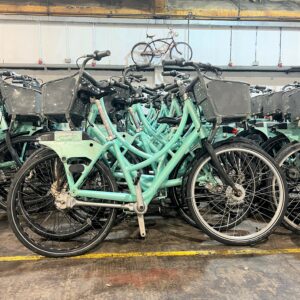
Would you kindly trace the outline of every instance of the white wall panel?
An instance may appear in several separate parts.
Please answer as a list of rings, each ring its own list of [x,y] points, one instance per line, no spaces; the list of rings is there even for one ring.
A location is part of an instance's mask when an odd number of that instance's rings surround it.
[[[280,29],[266,30],[259,29],[258,32],[257,58],[260,66],[277,66],[277,65],[279,61],[279,52],[280,46],[279,48],[280,36]]]
[[[200,28],[198,29],[193,29],[190,33],[190,43],[193,49],[194,55],[194,59],[205,63],[209,62],[210,63],[220,65],[227,65],[229,61],[230,41],[230,29],[210,29]]]
[[[2,38],[1,42],[2,46],[2,61],[5,63],[37,63],[39,58],[39,35],[38,24],[37,22],[31,23],[25,23],[3,22],[1,26],[2,26]]]
[[[70,56],[72,63],[75,63],[76,59],[82,55],[92,53],[95,46],[93,44],[93,28],[92,24],[73,24],[67,26],[67,32],[69,32],[69,42]],[[68,47],[67,43],[66,42],[66,47]]]
[[[42,38],[43,60],[45,64],[63,64],[66,57],[66,32],[64,23],[42,23]],[[32,57],[32,63],[36,62]]]
[[[282,33],[282,61],[284,65],[300,65],[300,31],[292,30],[283,30]]]
[[[146,33],[155,34],[157,38],[167,37],[169,24],[150,25],[132,24],[114,24],[72,23],[41,21],[41,27],[38,21],[1,21],[0,26],[0,63],[37,63],[41,55],[45,64],[64,64],[66,58],[71,58],[73,64],[78,56],[91,52],[95,49],[102,50],[111,50],[112,55],[101,62],[103,64],[122,65],[131,63],[130,54],[132,46],[138,42],[146,40]],[[190,28],[190,43],[193,49],[195,60],[220,65],[228,65],[230,53],[230,27],[195,27]],[[235,66],[251,66],[255,59],[255,27],[249,28],[234,27],[232,39],[232,61]],[[260,66],[277,66],[279,58],[279,42],[280,32],[279,28],[267,29],[258,28],[257,59]],[[284,65],[300,65],[300,29],[282,29],[282,60]],[[187,28],[182,26],[172,27],[180,34],[175,40],[187,42],[188,36]]]
[[[232,62],[234,66],[247,66],[252,65],[255,59],[255,50],[256,30],[254,29],[250,30],[244,29],[237,29],[233,28],[232,35]]]

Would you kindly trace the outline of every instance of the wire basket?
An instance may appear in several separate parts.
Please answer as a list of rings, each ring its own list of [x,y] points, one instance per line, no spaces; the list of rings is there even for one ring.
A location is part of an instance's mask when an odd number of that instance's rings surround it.
[[[291,119],[293,121],[299,121],[300,119],[300,91],[298,88],[297,90],[290,94],[289,97],[289,102],[288,113],[290,113]]]
[[[201,80],[194,85],[194,95],[198,103],[202,108],[205,118],[210,122],[216,121],[219,123],[223,122],[240,121],[245,119],[251,115],[251,110],[249,84],[235,81],[215,80],[210,80],[206,86],[203,79]]]
[[[54,122],[60,123],[63,122],[72,122],[76,126],[80,126],[82,121],[85,119],[87,112],[87,105],[78,97],[77,93],[79,78],[78,74],[72,76],[52,81],[45,83],[42,87],[42,93],[43,97],[42,104],[42,114],[48,119]]]
[[[36,120],[41,119],[41,92],[34,89],[26,88],[10,84],[2,80],[0,81],[1,101],[4,106],[5,111],[10,118],[15,119],[26,121],[29,120]]]

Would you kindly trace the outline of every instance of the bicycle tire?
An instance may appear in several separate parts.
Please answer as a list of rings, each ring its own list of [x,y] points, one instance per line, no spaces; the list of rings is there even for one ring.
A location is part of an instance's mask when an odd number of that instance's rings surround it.
[[[24,164],[16,175],[12,183],[8,196],[8,219],[12,229],[16,236],[23,245],[32,251],[38,254],[49,257],[65,257],[83,254],[92,249],[102,242],[111,230],[116,217],[116,209],[109,209],[109,213],[105,222],[105,223],[101,229],[93,227],[96,232],[94,236],[84,244],[81,246],[74,247],[71,249],[62,249],[58,248],[63,246],[59,243],[58,246],[53,246],[54,240],[49,240],[53,243],[51,245],[41,245],[41,242],[37,240],[36,234],[35,232],[32,239],[29,235],[28,228],[22,223],[19,206],[20,199],[17,197],[20,192],[20,189],[29,171],[42,161],[58,155],[51,150],[47,152],[43,152],[43,156],[39,155],[34,156]],[[107,166],[102,161],[96,162],[103,172],[101,173],[106,179],[106,183],[110,184],[109,189],[113,191],[117,191],[117,186],[115,180]],[[73,243],[79,243],[78,237]],[[46,243],[42,235],[41,241]],[[90,226],[94,225],[91,221]],[[67,241],[63,241],[65,244]]]
[[[131,51],[131,57],[133,62],[137,65],[146,64],[150,64],[152,61],[154,57],[153,50],[149,43],[143,42],[141,42],[134,45]],[[149,51],[151,51],[151,56],[149,60],[145,62],[145,61],[141,63],[137,61],[137,60],[134,56],[134,52],[137,47],[145,47],[143,51],[145,52],[149,47]]]
[[[202,157],[196,162],[188,180],[187,191],[187,198],[190,211],[197,225],[210,237],[224,244],[240,246],[245,245],[253,245],[267,238],[282,221],[285,214],[287,203],[287,191],[283,173],[273,159],[262,150],[255,146],[237,143],[237,144],[226,145],[218,147],[215,151],[217,156],[224,154],[222,153],[237,151],[237,153],[245,153],[251,157],[251,155],[257,159],[260,159],[259,164],[264,163],[270,170],[274,176],[273,180],[275,180],[279,187],[279,198],[273,197],[272,201],[276,202],[274,215],[261,230],[249,221],[249,228],[242,230],[238,228],[233,231],[233,234],[241,233],[241,236],[230,235],[232,232],[217,231],[205,218],[209,218],[211,216],[203,213],[204,209],[200,212],[201,207],[198,206],[195,199],[194,188],[200,171],[208,168],[207,163],[209,163],[211,159],[208,154]],[[244,202],[241,207],[244,211],[245,220],[250,217],[259,210],[255,207],[255,199],[260,195],[259,190],[255,190],[255,180],[251,179],[251,180],[245,178],[244,183],[241,183],[240,186],[244,185],[248,187],[244,191]],[[224,200],[227,196],[228,187],[221,185],[222,189],[220,193],[225,195]],[[272,195],[274,196],[274,185],[271,186],[270,194],[264,193],[266,198]],[[251,181],[253,192],[246,193]],[[205,200],[203,195],[200,201],[202,206]],[[247,230],[253,230],[249,235]],[[211,215],[212,208],[208,207]],[[255,170],[253,170],[252,174],[256,174]],[[239,227],[242,223],[245,226],[244,222],[238,224]],[[243,206],[249,204],[248,208]],[[226,201],[228,205],[228,197]],[[224,215],[221,220],[223,222]]]
[[[175,54],[174,50],[175,51],[178,53],[179,53],[177,49],[177,46],[180,45],[185,45],[189,51],[190,52],[188,56],[190,56],[186,60],[190,61],[192,59],[193,55],[193,51],[191,47],[188,43],[184,42],[178,42],[176,43],[171,47],[170,52],[170,57],[171,59],[175,59],[176,57],[175,58]]]

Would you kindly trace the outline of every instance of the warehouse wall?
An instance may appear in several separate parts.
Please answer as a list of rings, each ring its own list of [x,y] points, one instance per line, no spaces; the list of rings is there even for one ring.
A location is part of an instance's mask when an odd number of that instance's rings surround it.
[[[75,63],[76,58],[83,54],[91,52],[95,49],[103,50],[110,49],[112,53],[110,58],[103,60],[102,64],[115,65],[124,65],[131,63],[130,50],[135,43],[145,40],[146,31],[159,37],[163,37],[167,35],[169,25],[167,21],[163,25],[143,24],[128,24],[124,23],[112,24],[97,22],[64,22],[62,17],[60,21],[52,22],[45,20],[40,21],[32,20],[0,20],[0,64],[36,64],[41,57],[44,64],[65,64],[65,59],[70,57],[71,63]],[[224,26],[191,26],[188,34],[187,25],[171,25],[179,32],[178,40],[189,41],[194,51],[194,60],[220,65],[228,65],[230,58],[234,66],[251,66],[255,60],[262,66],[277,66],[280,56],[284,66],[300,65],[300,28],[279,28]]]

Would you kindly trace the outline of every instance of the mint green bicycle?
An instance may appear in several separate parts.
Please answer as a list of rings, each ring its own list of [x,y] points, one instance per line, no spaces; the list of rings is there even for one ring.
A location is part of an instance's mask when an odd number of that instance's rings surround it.
[[[113,227],[118,209],[136,212],[141,236],[146,237],[144,217],[152,200],[171,187],[181,187],[192,216],[198,227],[215,240],[229,245],[245,245],[254,244],[267,238],[284,217],[286,206],[286,191],[285,182],[280,170],[273,160],[260,149],[247,143],[225,143],[217,147],[212,147],[212,142],[219,127],[224,121],[245,119],[250,110],[249,86],[243,83],[212,80],[206,83],[200,69],[205,69],[206,65],[193,63],[187,63],[182,60],[164,62],[169,66],[190,66],[196,69],[197,75],[188,85],[179,80],[167,89],[178,97],[182,105],[182,115],[171,135],[164,135],[164,145],[155,152],[137,148],[131,141],[132,136],[117,131],[116,126],[110,121],[104,104],[103,96],[111,93],[114,85],[109,82],[96,82],[84,69],[87,62],[92,59],[98,60],[110,54],[107,52],[97,52],[86,57],[78,74],[74,76],[57,82],[61,87],[66,80],[72,93],[72,107],[90,107],[96,108],[103,125],[99,126],[89,118],[87,132],[75,131],[50,133],[40,138],[40,144],[46,147],[28,159],[16,175],[8,196],[8,216],[11,227],[18,239],[28,248],[41,255],[52,257],[80,255],[92,249],[103,241]],[[183,177],[171,178],[170,175],[186,154],[192,151],[196,145],[201,149],[187,168],[189,172],[183,181]],[[202,107],[206,119],[214,124],[210,132],[203,126],[199,113],[198,106]],[[126,182],[128,192],[119,192],[115,178],[121,176]],[[118,172],[111,170],[105,162],[111,155],[118,164]],[[129,151],[142,159],[137,163],[130,162],[124,154]],[[171,119],[164,119],[165,123],[174,125]],[[143,127],[135,134],[142,137]],[[143,172],[145,167],[150,168],[150,172]],[[46,83],[43,92],[48,95]],[[240,106],[235,104],[238,99]],[[187,133],[187,127],[192,129]],[[51,83],[52,90],[55,84]]]

